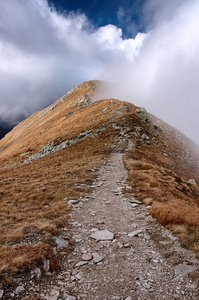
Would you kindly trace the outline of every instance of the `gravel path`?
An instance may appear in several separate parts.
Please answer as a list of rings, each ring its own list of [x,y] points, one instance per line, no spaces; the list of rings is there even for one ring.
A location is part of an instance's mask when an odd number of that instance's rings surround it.
[[[199,266],[192,253],[181,248],[176,238],[167,230],[158,224],[149,214],[146,207],[133,198],[127,200],[122,193],[123,188],[130,188],[126,181],[127,173],[122,161],[122,154],[116,153],[110,156],[108,163],[99,170],[98,178],[93,185],[93,193],[78,201],[70,201],[72,208],[71,219],[72,229],[66,230],[66,236],[71,236],[74,241],[74,249],[67,258],[59,275],[49,276],[48,280],[41,278],[40,282],[31,281],[29,286],[22,287],[27,296],[30,290],[38,295],[38,299],[55,300],[78,300],[82,299],[93,300],[97,299],[104,300],[132,300],[165,299],[170,300],[177,299],[184,300],[199,299],[198,278],[193,277]],[[30,299],[26,297],[20,299]]]
[[[74,251],[69,256],[62,273],[59,277],[59,299],[70,299],[71,294],[77,299],[86,299],[90,300],[99,299],[124,299],[128,300],[165,299],[199,299],[198,280],[193,281],[190,276],[198,268],[198,264],[191,253],[181,248],[176,238],[172,236],[170,232],[159,225],[149,214],[145,206],[137,203],[135,199],[126,199],[122,194],[122,188],[130,188],[126,182],[127,174],[122,161],[122,154],[117,153],[111,156],[107,165],[100,169],[98,178],[94,185],[94,190],[92,194],[74,205],[71,221],[74,226],[73,232],[71,234],[76,242]]]

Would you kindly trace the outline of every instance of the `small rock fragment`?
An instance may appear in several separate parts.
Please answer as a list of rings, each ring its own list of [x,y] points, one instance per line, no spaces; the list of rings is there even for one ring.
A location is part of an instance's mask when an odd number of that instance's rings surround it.
[[[63,257],[67,255],[67,252],[63,252],[65,251],[59,253],[60,258],[61,257]]]
[[[118,191],[114,193],[116,194],[114,195],[122,195],[122,191]]]
[[[66,296],[68,297],[64,300],[76,300],[76,297],[72,296]]]
[[[52,290],[48,296],[46,296],[48,297],[44,299],[48,300],[57,300],[60,294],[59,291],[56,290]]]
[[[136,230],[131,232],[127,235],[130,237],[134,237],[143,232],[141,231],[143,230]]]
[[[69,245],[68,241],[60,237],[54,237],[55,243],[57,244],[58,248],[67,247]]]
[[[92,253],[93,258],[93,262],[96,263],[98,263],[103,260],[103,256],[102,256],[97,253]]]
[[[82,261],[78,262],[75,266],[76,267],[80,267],[88,263],[88,261]]]
[[[95,232],[100,230],[97,228],[93,228],[89,231],[91,232]]]
[[[73,205],[79,203],[79,200],[69,200],[68,203],[68,205]]]
[[[83,273],[79,273],[76,275],[76,279],[81,280],[83,277]]]
[[[0,292],[0,298],[2,298],[4,293],[4,290],[1,289]]]
[[[143,286],[144,288],[149,289],[152,287],[147,283],[144,283]]]
[[[50,269],[50,260],[48,259],[43,259],[43,268],[45,272],[48,272]]]
[[[189,179],[188,182],[188,184],[194,187],[197,187],[197,185],[194,179]]]
[[[122,246],[124,246],[124,248],[128,248],[132,246],[128,243],[126,243]]]
[[[175,238],[174,236],[170,234],[168,237],[172,240],[170,241],[174,241],[173,242],[177,240],[178,240],[176,236]]]
[[[84,261],[88,261],[92,259],[92,255],[88,253],[86,253],[82,255],[82,260]]]
[[[168,245],[172,243],[172,241],[159,241],[160,244],[164,245]]]
[[[142,202],[135,199],[131,199],[130,202],[130,203],[139,204],[137,205],[142,205],[143,203]]]
[[[35,278],[39,279],[41,277],[42,273],[40,268],[36,268],[32,270],[31,271],[31,278],[37,277]]]
[[[85,239],[80,235],[75,235],[72,237],[72,241],[73,240],[77,242],[79,242]]]
[[[97,222],[97,224],[104,224],[104,221],[99,219]]]
[[[17,295],[25,291],[25,288],[22,286],[18,286],[15,290],[15,294],[17,294]]]

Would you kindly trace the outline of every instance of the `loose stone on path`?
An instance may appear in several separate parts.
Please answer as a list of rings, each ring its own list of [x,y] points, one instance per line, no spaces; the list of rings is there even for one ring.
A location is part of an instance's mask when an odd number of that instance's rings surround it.
[[[98,263],[102,261],[103,260],[103,256],[101,256],[97,253],[92,253],[93,258],[93,262],[96,263]]]
[[[82,261],[78,262],[75,266],[76,268],[77,266],[77,268],[87,264],[89,262],[87,261]]]
[[[130,237],[134,237],[143,232],[141,231],[143,230],[136,230],[131,232],[127,235]]]
[[[0,298],[2,298],[4,293],[4,290],[0,290]]]
[[[115,235],[111,232],[107,230],[101,230],[94,232],[91,236],[91,238],[101,241],[108,240],[113,240],[114,236]]]
[[[92,259],[92,255],[88,253],[86,253],[82,255],[82,260],[84,261],[88,261]]]

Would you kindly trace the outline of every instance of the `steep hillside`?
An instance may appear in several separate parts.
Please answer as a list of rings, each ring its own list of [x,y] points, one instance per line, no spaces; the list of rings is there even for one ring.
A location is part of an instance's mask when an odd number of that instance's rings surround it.
[[[124,189],[123,193],[128,197],[133,195],[150,207],[151,214],[163,224],[169,226],[186,247],[199,251],[199,192],[197,184],[199,184],[199,150],[197,146],[182,134],[144,110],[129,103],[113,99],[105,99],[92,103],[92,95],[97,92],[100,82],[90,81],[82,84],[69,92],[46,109],[36,113],[19,124],[0,141],[0,164],[1,168],[0,179],[0,271],[3,275],[8,277],[9,272],[15,272],[31,266],[43,263],[43,259],[49,259],[51,270],[55,270],[59,268],[61,257],[67,254],[67,250],[57,250],[56,255],[53,250],[56,246],[55,240],[67,224],[70,211],[67,201],[81,198],[92,190],[92,183],[100,166],[106,163],[106,159],[111,153],[116,152],[124,153],[123,160],[128,171],[128,180],[132,190]]]

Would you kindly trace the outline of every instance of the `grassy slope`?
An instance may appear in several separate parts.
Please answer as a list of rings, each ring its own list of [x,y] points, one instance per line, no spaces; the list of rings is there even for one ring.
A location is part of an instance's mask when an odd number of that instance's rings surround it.
[[[150,212],[161,224],[166,225],[178,236],[184,246],[199,252],[199,192],[198,188],[187,183],[189,179],[194,178],[197,183],[199,183],[199,150],[195,144],[171,127],[151,116],[153,122],[149,127],[142,126],[143,130],[140,134],[141,137],[143,133],[150,137],[151,144],[147,145],[146,141],[140,143],[140,139],[134,140],[134,151],[124,156],[124,162],[129,174],[128,177],[130,185],[132,186],[134,195],[146,205],[150,205]],[[165,131],[160,134],[154,133],[154,122],[160,126]]]
[[[57,267],[57,262],[52,251],[53,241],[53,236],[59,234],[63,227],[67,225],[69,211],[67,201],[84,195],[90,191],[90,184],[96,176],[90,170],[101,165],[103,160],[116,146],[119,136],[119,129],[112,126],[113,122],[126,130],[133,141],[134,147],[132,153],[124,155],[124,162],[129,172],[129,182],[133,188],[133,193],[147,204],[152,204],[151,212],[161,223],[171,225],[174,231],[179,234],[185,245],[198,250],[199,245],[197,229],[199,216],[198,201],[199,194],[197,189],[187,184],[187,179],[194,178],[199,184],[198,150],[194,151],[188,146],[189,141],[164,123],[157,123],[157,119],[151,115],[152,122],[150,124],[135,116],[136,107],[128,103],[112,99],[104,100],[88,105],[80,100],[81,95],[92,95],[96,82],[86,82],[48,108],[35,114],[21,123],[0,141],[0,163],[1,167],[0,182],[0,272],[15,271],[20,268],[42,262],[43,257],[50,258],[52,269]],[[105,124],[106,131],[93,135],[58,152],[38,159],[28,164],[18,163],[37,151],[53,140],[56,145],[67,139],[75,138],[78,134],[87,130],[95,130]],[[154,126],[155,121],[165,132],[160,134]],[[73,184],[80,183],[86,184],[83,189],[79,189]],[[22,244],[28,243],[29,247]]]

